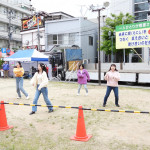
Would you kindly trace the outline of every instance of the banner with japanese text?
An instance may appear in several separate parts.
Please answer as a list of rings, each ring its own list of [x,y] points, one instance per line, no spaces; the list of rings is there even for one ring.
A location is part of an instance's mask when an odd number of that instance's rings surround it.
[[[124,25],[116,26],[116,49],[131,48],[135,48],[150,47],[150,21],[145,21],[147,22],[141,22],[137,23],[129,24]]]

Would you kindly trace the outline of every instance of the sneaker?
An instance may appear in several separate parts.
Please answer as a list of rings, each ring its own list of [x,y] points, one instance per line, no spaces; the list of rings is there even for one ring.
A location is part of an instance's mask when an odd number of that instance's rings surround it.
[[[116,104],[116,107],[120,107],[120,105],[118,104]]]
[[[103,104],[103,107],[107,106],[105,105],[107,104]]]
[[[86,93],[85,96],[88,96],[88,93]]]
[[[27,96],[26,98],[28,101],[29,97],[29,96]]]
[[[50,113],[55,112],[53,110],[49,110],[48,113]]]
[[[81,94],[77,93],[77,97],[78,96]]]
[[[29,115],[35,114],[35,112],[33,110]]]
[[[17,97],[17,99],[21,99],[21,97]]]

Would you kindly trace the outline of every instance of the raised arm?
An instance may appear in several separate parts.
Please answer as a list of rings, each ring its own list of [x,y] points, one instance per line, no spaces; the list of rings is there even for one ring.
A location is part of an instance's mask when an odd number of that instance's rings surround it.
[[[108,80],[109,76],[108,75],[108,71],[104,77],[104,80]]]

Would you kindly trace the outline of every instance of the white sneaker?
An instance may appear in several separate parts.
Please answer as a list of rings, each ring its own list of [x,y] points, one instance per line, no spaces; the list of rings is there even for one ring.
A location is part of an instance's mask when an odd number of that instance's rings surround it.
[[[17,97],[17,99],[21,99],[21,97]]]
[[[77,93],[77,97],[78,96],[81,94]]]
[[[28,101],[29,97],[29,96],[27,96],[26,98]]]
[[[88,96],[88,93],[86,93],[85,96]]]

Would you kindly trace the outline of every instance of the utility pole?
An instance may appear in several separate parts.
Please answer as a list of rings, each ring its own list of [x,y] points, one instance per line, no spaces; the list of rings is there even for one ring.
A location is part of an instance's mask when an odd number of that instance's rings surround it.
[[[11,19],[13,19],[12,14],[12,10],[8,10],[8,14],[7,18],[9,19],[8,32],[8,47],[10,50],[10,44],[12,36],[11,27]]]
[[[92,9],[93,12],[97,11],[98,13],[98,82],[100,86],[101,84],[101,59],[100,56],[101,58],[100,51],[100,39],[101,41],[100,37],[101,33],[100,32],[100,12],[106,8],[104,7],[100,8],[102,9],[96,9],[94,10]]]
[[[105,1],[102,8],[97,8],[96,10],[92,4],[90,7],[90,9],[94,12],[98,12],[98,82],[100,86],[101,84],[101,59],[100,56],[101,58],[100,51],[100,39],[101,41],[100,37],[101,33],[100,32],[100,12],[105,9],[107,9],[105,8],[109,6],[109,2],[106,1],[106,3]]]
[[[125,47],[123,50],[124,62],[124,66],[125,64]],[[122,25],[124,25],[124,18],[122,18]]]
[[[38,32],[37,37],[38,35],[38,51],[40,51],[40,38],[39,25],[39,13],[37,13],[37,26]]]

